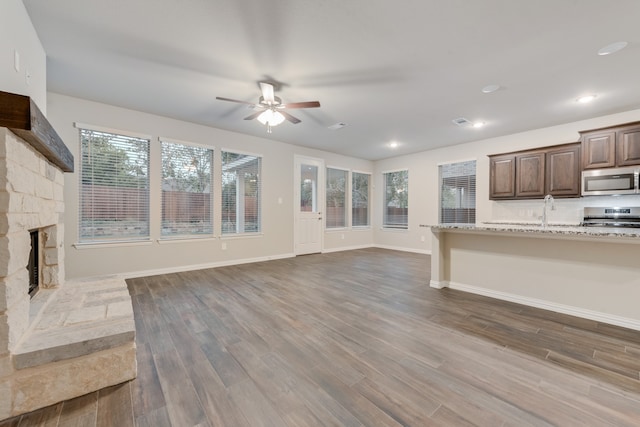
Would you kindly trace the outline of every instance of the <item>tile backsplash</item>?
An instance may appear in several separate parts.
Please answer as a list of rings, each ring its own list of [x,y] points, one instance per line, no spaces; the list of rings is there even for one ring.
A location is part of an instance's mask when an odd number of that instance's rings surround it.
[[[547,214],[549,223],[566,224],[577,224],[581,222],[583,218],[583,207],[621,207],[640,206],[640,195],[625,195],[623,196],[592,196],[577,198],[567,198],[569,199],[556,198],[554,201],[555,210],[549,210]],[[542,214],[544,202],[541,198],[537,200],[525,200],[493,201],[492,206],[491,218],[486,221],[522,222],[539,222]]]

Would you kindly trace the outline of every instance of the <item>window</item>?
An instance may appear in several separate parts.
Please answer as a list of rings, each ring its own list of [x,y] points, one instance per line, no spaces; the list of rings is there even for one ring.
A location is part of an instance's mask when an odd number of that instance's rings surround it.
[[[213,150],[206,148],[165,141],[161,141],[162,161],[162,223],[161,236],[166,237],[213,235],[211,190],[212,188],[212,170]]]
[[[476,161],[470,161],[439,165],[440,184],[440,223],[475,223],[476,170]]]
[[[81,154],[79,219],[79,242],[90,242],[144,240],[149,238],[149,152],[150,140],[143,138],[85,129],[80,129]]]
[[[346,189],[348,177],[348,171],[337,169],[327,168],[326,185],[326,228],[345,228],[347,223],[346,194]]]
[[[365,227],[370,225],[369,212],[369,202],[370,176],[369,174],[353,172],[352,177],[352,227]]]
[[[260,179],[261,169],[261,157],[222,151],[222,234],[261,232],[261,183]]]
[[[383,224],[384,228],[408,229],[408,170],[383,173],[384,197]]]

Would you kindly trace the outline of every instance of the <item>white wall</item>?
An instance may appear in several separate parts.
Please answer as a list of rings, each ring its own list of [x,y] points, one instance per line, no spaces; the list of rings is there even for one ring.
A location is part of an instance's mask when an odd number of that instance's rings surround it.
[[[105,245],[80,249],[73,246],[78,240],[78,173],[65,174],[65,242],[67,279],[112,274],[135,275],[166,271],[176,271],[207,266],[230,264],[246,261],[292,256],[294,245],[294,182],[294,155],[301,155],[323,159],[326,165],[361,171],[374,171],[372,162],[305,148],[148,114],[53,93],[48,93],[48,118],[74,155],[76,172],[79,168],[79,131],[73,126],[76,122],[152,136],[151,157],[151,243],[143,245]],[[214,146],[217,151],[222,148],[262,155],[262,236],[225,238],[227,249],[223,251],[220,239],[195,240],[184,242],[158,242],[160,218],[159,202],[160,198],[159,149],[158,136]],[[338,233],[326,232],[325,250],[361,246],[369,246],[373,243],[372,231],[353,231],[346,229]]]
[[[381,204],[382,190],[382,173],[386,171],[405,169],[409,169],[409,228],[405,231],[387,231],[382,229],[382,206],[374,205],[374,241],[377,246],[402,248],[406,250],[431,253],[431,241],[429,229],[420,227],[421,224],[438,224],[438,201],[439,197],[438,180],[438,164],[470,160],[477,160],[476,217],[477,223],[489,221],[536,221],[541,214],[543,204],[541,200],[523,201],[489,201],[489,162],[488,155],[559,144],[575,142],[579,139],[579,131],[636,121],[640,121],[640,109],[617,114],[499,137],[382,160],[375,163],[375,172],[374,179],[377,204]],[[556,210],[550,212],[549,221],[559,223],[578,223],[582,218],[582,207],[587,206],[602,206],[614,204],[620,206],[640,206],[640,195],[615,197],[609,196],[568,199],[555,199]],[[465,129],[461,131],[475,132],[475,129]]]
[[[21,0],[0,0],[0,90],[7,92],[30,96],[38,106],[41,111],[46,115],[46,58],[45,52],[23,4]],[[19,72],[14,67],[14,54],[17,50],[19,57]],[[30,78],[26,78],[29,72]]]

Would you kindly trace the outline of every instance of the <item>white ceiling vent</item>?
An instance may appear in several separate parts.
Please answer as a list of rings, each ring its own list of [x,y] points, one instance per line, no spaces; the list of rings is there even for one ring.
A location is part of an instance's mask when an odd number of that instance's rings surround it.
[[[462,117],[451,120],[453,123],[459,126],[468,126],[472,125],[472,122],[471,122],[467,119],[463,117]]]

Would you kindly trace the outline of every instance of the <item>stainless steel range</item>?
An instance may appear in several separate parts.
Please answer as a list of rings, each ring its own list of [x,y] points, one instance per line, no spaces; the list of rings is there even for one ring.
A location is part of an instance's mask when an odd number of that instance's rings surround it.
[[[640,207],[584,207],[584,218],[581,225],[586,226],[615,227],[629,227],[640,228]]]

